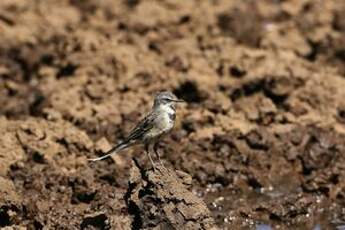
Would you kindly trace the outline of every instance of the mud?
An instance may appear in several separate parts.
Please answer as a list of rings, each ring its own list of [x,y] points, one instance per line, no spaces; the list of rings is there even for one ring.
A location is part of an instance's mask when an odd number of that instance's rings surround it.
[[[155,170],[149,171],[142,168],[135,159],[131,172],[129,182],[129,187],[125,197],[129,212],[133,217],[134,221],[131,227],[139,229],[217,229],[212,216],[205,203],[189,190],[193,181],[189,174],[179,171],[174,171],[166,169],[163,165],[155,166]]]
[[[157,90],[170,90],[189,103],[179,106],[175,130],[160,144],[160,152],[167,169],[186,172],[185,178],[173,177],[172,196],[190,193],[204,215],[220,229],[333,229],[344,227],[345,221],[345,101],[345,16],[345,4],[343,0],[325,1],[312,0],[296,1],[237,1],[233,0],[201,1],[123,1],[97,0],[79,1],[70,0],[52,1],[1,0],[0,6],[0,227],[11,229],[128,229],[149,228],[163,223],[178,229],[182,219],[176,213],[169,215],[159,208],[169,207],[157,197],[168,199],[158,188],[167,186],[167,176],[148,173],[151,177],[139,180],[148,180],[152,183],[153,195],[136,201],[137,213],[133,216],[129,203],[134,172],[133,157],[139,162],[143,171],[150,169],[150,163],[140,147],[124,151],[110,159],[90,164],[86,159],[100,155],[124,137],[137,121],[150,109],[152,97]],[[135,185],[146,191],[149,187],[141,182]],[[192,181],[187,185],[182,185],[190,175]],[[161,219],[150,218],[158,213]],[[136,225],[139,216],[143,225]],[[204,225],[205,230],[215,226]]]

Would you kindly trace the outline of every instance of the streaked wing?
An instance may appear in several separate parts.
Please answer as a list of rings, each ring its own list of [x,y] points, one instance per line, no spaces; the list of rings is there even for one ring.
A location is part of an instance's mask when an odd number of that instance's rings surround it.
[[[136,142],[136,140],[140,140],[145,133],[151,130],[154,126],[154,120],[156,117],[156,113],[152,112],[149,114],[144,118],[133,128],[128,137],[119,144],[110,150],[104,155],[100,157],[92,159],[89,160],[92,161],[98,161],[106,158],[113,154],[114,154],[121,150],[126,148]]]
[[[149,114],[138,123],[137,126],[133,128],[129,135],[126,139],[126,141],[138,140],[139,139],[146,133],[154,127],[154,121],[156,117],[156,113],[152,112]]]

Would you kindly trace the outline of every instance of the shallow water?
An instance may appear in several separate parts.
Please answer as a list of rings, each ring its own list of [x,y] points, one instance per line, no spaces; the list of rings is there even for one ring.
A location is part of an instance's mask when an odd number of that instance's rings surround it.
[[[264,224],[258,224],[257,226],[256,224],[255,230],[272,230],[271,226]]]
[[[297,201],[296,204],[292,204],[295,198],[298,197],[298,193],[290,195],[287,189],[285,194],[281,188],[279,190],[270,189],[258,191],[245,192],[237,191],[233,189],[223,188],[219,186],[215,186],[215,188],[208,188],[204,196],[206,202],[213,213],[217,223],[222,229],[249,229],[262,230],[285,229],[312,230],[319,230],[330,229],[345,230],[345,225],[338,224],[340,220],[332,219],[331,209],[332,205],[327,204],[322,197],[315,196],[307,209]],[[286,199],[286,203],[291,202],[291,209],[296,209],[292,212],[285,207],[280,206],[276,207],[275,199]],[[286,222],[284,218],[288,220]]]

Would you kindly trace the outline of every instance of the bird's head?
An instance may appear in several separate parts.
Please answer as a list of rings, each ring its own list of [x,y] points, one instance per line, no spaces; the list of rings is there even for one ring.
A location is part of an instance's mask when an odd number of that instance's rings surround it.
[[[185,102],[184,100],[181,100],[176,97],[172,92],[166,91],[161,91],[163,92],[159,92],[155,97],[154,102],[154,107],[162,106],[169,106],[174,108],[176,103]]]

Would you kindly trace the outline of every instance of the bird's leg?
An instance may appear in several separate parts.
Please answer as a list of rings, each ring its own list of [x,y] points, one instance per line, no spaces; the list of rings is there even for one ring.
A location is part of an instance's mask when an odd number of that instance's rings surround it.
[[[158,152],[158,142],[155,142],[153,146],[153,148],[154,152],[159,160],[161,166],[167,171],[168,171],[161,160],[160,156]]]
[[[145,151],[149,159],[150,160],[154,170],[156,169],[156,166],[154,162],[151,157],[151,155],[149,149],[149,144],[146,144],[145,147]]]

